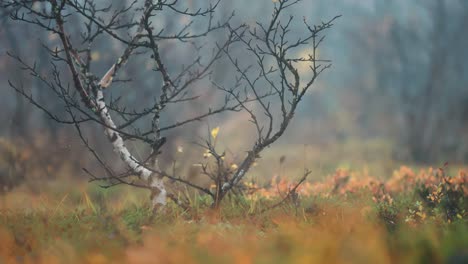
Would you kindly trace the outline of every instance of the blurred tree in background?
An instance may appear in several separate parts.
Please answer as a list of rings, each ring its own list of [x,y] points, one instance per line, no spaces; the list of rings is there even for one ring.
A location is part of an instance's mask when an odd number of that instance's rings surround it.
[[[306,100],[308,106],[298,111],[298,120],[292,126],[291,135],[279,144],[305,144],[319,148],[346,144],[351,141],[362,142],[371,139],[378,139],[391,144],[393,158],[400,161],[426,163],[443,161],[464,162],[468,160],[467,126],[468,108],[468,69],[464,60],[467,56],[468,3],[462,0],[397,1],[375,0],[335,0],[332,4],[325,0],[315,0],[305,2],[293,11],[297,17],[303,16],[317,22],[323,17],[342,14],[344,23],[338,24],[328,37],[330,44],[319,51],[325,56],[334,58],[334,68],[325,74]],[[8,51],[37,61],[36,67],[40,71],[48,66],[40,42],[54,42],[53,36],[38,32],[32,28],[11,24],[6,15],[2,15],[0,34],[0,106],[2,114],[0,118],[0,133],[1,137],[29,140],[39,132],[52,135],[58,131],[57,125],[48,118],[34,110],[25,100],[8,87],[7,79],[21,82],[43,103],[56,110],[61,107],[39,83],[17,69],[13,61],[4,54]],[[269,20],[264,11],[271,5],[271,1],[252,1],[240,0],[221,3],[219,16],[225,16],[236,9],[236,21]],[[135,66],[146,62],[136,59],[129,64],[122,73],[131,76],[138,76],[132,79],[139,90],[122,90],[128,103],[145,101],[154,83],[160,83],[157,76],[143,76]],[[98,51],[93,54],[96,70],[103,72],[117,54],[120,47],[118,43],[111,44],[96,40],[95,45]],[[201,123],[191,129],[174,132],[173,136],[183,142],[189,132],[205,133],[207,124]],[[174,50],[172,44],[160,47],[176,59],[186,55],[183,50]],[[172,114],[176,116],[187,111],[201,111],[202,104],[194,104],[187,108],[175,110]],[[181,23],[163,15],[158,18],[169,29]],[[221,119],[210,120],[229,130],[235,119]],[[215,71],[215,78],[221,79],[225,74],[222,64]],[[124,0],[112,1],[115,8],[129,3]],[[79,33],[79,24],[77,20],[71,34]],[[172,160],[175,153],[165,153],[164,159]],[[204,1],[192,0],[187,3],[196,6]],[[39,1],[35,1],[36,8],[47,8]],[[96,129],[96,142],[100,145],[99,133]]]

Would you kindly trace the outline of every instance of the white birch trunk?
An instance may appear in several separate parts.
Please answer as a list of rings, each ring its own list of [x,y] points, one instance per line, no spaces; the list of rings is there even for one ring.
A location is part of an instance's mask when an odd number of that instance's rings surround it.
[[[103,89],[107,88],[112,84],[113,78],[118,68],[127,60],[134,48],[131,44],[126,49],[123,56],[118,59],[117,63],[110,68],[98,83],[94,84],[95,91],[96,103],[89,97],[80,79],[79,72],[75,67],[73,60],[76,60],[80,65],[84,65],[81,60],[77,52],[74,52],[71,48],[66,37],[66,34],[63,26],[64,22],[60,13],[56,14],[56,21],[61,34],[59,34],[64,47],[65,52],[67,56],[68,64],[74,79],[75,85],[83,100],[87,103],[87,107],[91,108],[95,107],[101,121],[106,125],[105,130],[105,134],[113,145],[113,149],[120,157],[123,162],[136,174],[147,183],[151,190],[151,196],[152,204],[154,209],[165,206],[167,193],[163,182],[163,178],[142,165],[134,158],[125,145],[123,139],[117,131],[114,131],[117,127],[111,117],[105,102],[103,93]],[[143,30],[144,16],[141,20],[137,35],[133,38],[132,43],[140,37],[139,33]],[[58,10],[58,6],[56,1],[52,1],[53,6]],[[146,5],[145,14],[149,9],[150,5]]]
[[[162,178],[143,166],[139,164],[129,151],[119,133],[113,130],[116,126],[110,115],[104,100],[103,91],[99,88],[96,95],[97,105],[101,120],[106,124],[105,133],[106,135],[113,145],[114,150],[120,157],[125,164],[136,173],[139,177],[147,182],[151,189],[151,197],[153,208],[157,209],[166,205],[166,201],[167,193]]]

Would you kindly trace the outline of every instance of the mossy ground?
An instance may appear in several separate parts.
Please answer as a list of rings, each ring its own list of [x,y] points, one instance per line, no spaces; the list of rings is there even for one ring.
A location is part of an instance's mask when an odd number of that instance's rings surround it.
[[[263,211],[280,199],[248,196],[232,197],[225,200],[220,210],[214,211],[207,206],[209,202],[205,197],[194,195],[190,213],[171,203],[156,216],[152,212],[145,193],[122,187],[102,189],[90,184],[78,184],[73,188],[57,188],[60,184],[55,182],[48,187],[56,191],[32,194],[20,188],[3,196],[0,214],[0,263],[333,263],[466,263],[468,256],[468,246],[467,195],[462,195],[457,201],[456,207],[459,212],[451,219],[447,217],[447,203],[428,204],[420,193],[420,187],[393,194],[390,199],[382,196],[376,198],[376,194],[367,188],[349,191],[300,196],[299,202],[287,201],[275,209]]]

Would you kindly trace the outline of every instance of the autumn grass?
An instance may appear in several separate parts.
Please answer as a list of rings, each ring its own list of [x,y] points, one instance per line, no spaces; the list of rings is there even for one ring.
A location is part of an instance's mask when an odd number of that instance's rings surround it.
[[[466,195],[457,200],[457,214],[449,220],[445,212],[446,206],[443,199],[433,207],[423,199],[419,188],[389,194],[389,198],[368,188],[354,188],[366,183],[349,181],[349,187],[343,186],[345,190],[320,192],[316,188],[317,194],[301,195],[297,201],[287,200],[281,205],[269,210],[281,197],[234,196],[227,199],[219,211],[208,209],[209,199],[194,194],[190,212],[185,211],[170,202],[163,214],[153,215],[145,194],[128,188],[101,189],[93,185],[62,183],[53,182],[47,187],[55,191],[32,194],[22,187],[2,197],[2,206],[0,212],[0,263],[463,263],[467,258],[468,232]],[[411,170],[403,169],[398,172],[414,178],[431,176],[427,174],[412,174]],[[330,184],[336,184],[338,173]],[[467,187],[465,182],[461,182],[461,188]],[[281,183],[273,189],[281,189]],[[396,175],[397,180],[404,176]]]

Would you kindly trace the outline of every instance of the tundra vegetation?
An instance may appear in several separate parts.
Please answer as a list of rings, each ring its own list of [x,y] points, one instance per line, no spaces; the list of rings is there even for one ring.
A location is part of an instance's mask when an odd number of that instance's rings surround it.
[[[319,51],[328,43],[325,37],[341,19],[339,14],[320,22],[310,21],[308,17],[297,18],[292,10],[303,3],[298,0],[279,0],[269,3],[271,13],[255,21],[239,22],[238,14],[221,9],[221,0],[203,2],[168,0],[123,1],[57,0],[42,1],[2,0],[0,7],[9,27],[29,27],[41,34],[39,58],[23,55],[16,48],[13,30],[5,29],[11,43],[7,54],[10,61],[14,61],[19,73],[7,81],[16,94],[57,124],[50,135],[36,135],[30,140],[0,140],[1,160],[0,260],[9,262],[170,263],[192,262],[275,263],[369,262],[376,263],[412,262],[461,263],[467,260],[468,229],[467,222],[468,175],[462,168],[445,164],[428,168],[414,168],[403,166],[389,177],[375,176],[366,171],[339,169],[328,175],[320,175],[306,165],[287,172],[282,172],[286,157],[278,150],[277,162],[262,166],[278,166],[278,173],[273,177],[256,177],[264,154],[286,136],[298,112],[324,73],[332,67],[331,58],[324,58]],[[223,125],[212,125],[226,118],[236,120],[231,130],[243,135],[241,148],[230,148]],[[17,111],[14,119],[19,122],[27,116],[24,111]],[[184,135],[191,144],[179,144],[177,135]],[[79,147],[72,149],[71,138],[79,139]],[[62,151],[52,152],[54,143],[63,147]],[[29,86],[32,82],[41,89],[34,92]],[[83,175],[92,183],[82,183]],[[423,150],[417,144],[418,158]],[[191,157],[176,155],[189,152]]]

